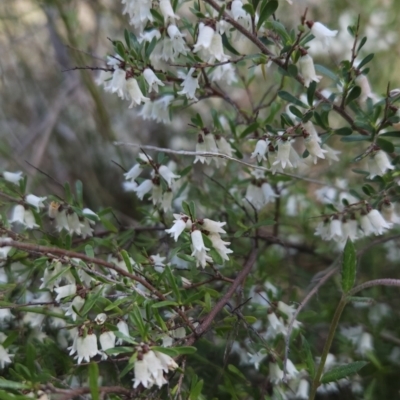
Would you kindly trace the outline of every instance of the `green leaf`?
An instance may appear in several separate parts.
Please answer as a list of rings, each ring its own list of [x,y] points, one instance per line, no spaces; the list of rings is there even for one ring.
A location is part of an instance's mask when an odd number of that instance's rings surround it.
[[[278,96],[284,100],[290,103],[292,103],[300,107],[308,109],[307,108],[309,107],[307,105],[298,99],[290,93],[286,91],[282,90],[278,92]]]
[[[127,49],[131,49],[130,37],[129,33],[127,29],[124,29],[124,36],[126,44],[126,46],[129,48]]]
[[[121,250],[120,253],[129,272],[129,273],[133,274],[133,268],[131,262],[130,257],[126,250]]]
[[[196,400],[200,397],[204,382],[202,379],[194,384],[192,384],[189,396],[189,400]]]
[[[391,137],[400,138],[400,131],[388,131],[390,132],[386,132],[379,135],[380,137],[384,136],[382,137]]]
[[[228,370],[233,373],[233,374],[237,376],[245,381],[247,381],[247,379],[243,374],[238,368],[231,364],[228,365]]]
[[[102,295],[102,289],[100,289],[94,294],[89,294],[87,300],[86,298],[85,303],[79,314],[83,316],[85,316],[92,308],[97,302],[98,300]]]
[[[308,342],[303,335],[301,335],[302,343],[302,349],[303,357],[302,357],[305,361],[307,368],[308,373],[309,373],[311,378],[314,378],[315,374],[315,365],[310,346]]]
[[[392,153],[395,151],[394,146],[392,143],[387,140],[380,138],[378,138],[376,143],[381,149],[388,153]]]
[[[229,51],[235,55],[239,56],[241,55],[230,43],[225,33],[222,36],[222,38],[223,46]]]
[[[367,37],[363,37],[360,42],[357,48],[357,52],[359,52],[360,51],[367,41]]]
[[[209,252],[209,254],[211,257],[214,263],[218,265],[223,265],[224,261],[220,254],[214,249],[216,248],[211,248]]]
[[[92,400],[99,400],[99,395],[98,378],[99,372],[97,363],[92,362],[89,366],[89,384],[91,395]]]
[[[355,281],[357,260],[356,259],[356,251],[353,243],[350,238],[348,238],[345,246],[343,254],[342,275],[341,285],[344,293],[348,293],[354,285]]]
[[[179,304],[177,302],[168,300],[164,300],[166,301],[162,301],[152,304],[151,308],[158,308],[170,306],[178,306]]]
[[[253,4],[247,3],[242,6],[242,7],[246,12],[252,16],[256,15],[255,14],[254,9],[252,5]]]
[[[354,86],[347,96],[345,103],[347,105],[351,102],[358,98],[361,94],[361,88],[358,86]]]
[[[92,246],[88,244],[88,245],[85,246],[85,251],[86,255],[92,258],[94,258],[94,251]]]
[[[192,354],[196,352],[197,350],[197,348],[192,346],[181,346],[179,347],[174,347],[174,349],[177,355]]]
[[[83,185],[81,181],[79,180],[78,179],[75,183],[76,194],[77,200],[79,207],[83,208]]]
[[[341,138],[340,141],[345,142],[351,142],[366,141],[370,141],[370,137],[369,136],[359,135],[352,135],[350,136],[346,136]]]
[[[292,105],[290,107],[289,105],[289,110],[297,117],[300,119],[304,118],[303,117],[303,114],[299,109]]]
[[[128,353],[132,354],[135,350],[135,348],[134,347],[126,346],[120,346],[113,348],[105,350],[106,354],[111,355],[115,354]],[[115,334],[117,333],[116,331]]]
[[[371,196],[373,196],[376,192],[374,188],[370,185],[369,184],[365,184],[362,186],[362,190],[366,195]]]
[[[73,197],[71,192],[71,188],[69,182],[64,183],[65,197],[67,203],[72,204],[73,202]]]
[[[169,285],[170,285],[175,297],[176,301],[180,303],[181,301],[181,294],[176,282],[175,278],[169,266],[167,265],[165,268],[165,275],[167,278]]]
[[[25,389],[29,389],[29,386],[25,384],[18,382],[8,380],[4,379],[0,379],[0,388],[5,389],[21,390]]]
[[[352,134],[353,130],[351,128],[347,127],[341,127],[343,128],[335,129],[334,132],[336,135],[345,136],[350,136]]]
[[[315,70],[320,73],[329,78],[335,82],[339,79],[338,78],[335,73],[332,72],[332,71],[325,67],[321,65],[317,64],[315,64]]]
[[[255,131],[259,128],[259,124],[257,121],[252,123],[240,134],[240,138],[244,138],[245,137],[249,134]]]
[[[358,70],[359,68],[359,70],[365,65],[373,59],[374,55],[373,53],[371,54],[370,54],[363,59],[357,67]]]
[[[307,90],[307,101],[310,107],[311,106],[313,105],[315,92],[317,86],[317,82],[316,81],[312,81],[309,86]]]
[[[325,384],[331,382],[340,380],[356,373],[361,369],[369,363],[365,361],[357,361],[346,365],[335,367],[330,370],[322,376],[321,383]]]
[[[175,351],[175,348],[170,348],[172,347],[167,348],[159,346],[153,346],[150,348],[154,351],[157,351],[162,353],[165,354],[169,355],[171,357],[175,357],[179,354]]]
[[[261,8],[260,15],[257,25],[257,31],[269,17],[276,12],[277,9],[279,4],[277,0],[270,0],[272,1],[264,2],[264,6]]]

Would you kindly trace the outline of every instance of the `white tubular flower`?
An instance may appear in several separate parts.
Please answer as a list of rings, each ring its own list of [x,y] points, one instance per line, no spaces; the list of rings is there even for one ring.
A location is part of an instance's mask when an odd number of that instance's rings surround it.
[[[145,120],[153,120],[167,124],[170,122],[169,110],[169,106],[174,99],[174,96],[170,95],[166,95],[168,96],[163,96],[156,100],[147,102],[143,105],[142,109],[138,114]]]
[[[348,238],[352,240],[353,241],[357,240],[359,238],[358,233],[358,224],[356,219],[351,218],[350,220],[344,219],[342,222],[342,230],[343,236],[342,241],[345,242]]]
[[[308,54],[303,55],[305,56],[300,57],[299,62],[300,69],[304,79],[304,86],[308,88],[309,86],[312,81],[319,82],[320,82],[321,77],[316,75],[314,64],[312,57]]]
[[[92,333],[87,335],[86,337],[78,337],[76,343],[76,347],[77,355],[74,357],[77,358],[77,364],[81,364],[82,360],[89,362],[91,357],[95,357],[98,353],[97,339],[96,335]]]
[[[336,150],[332,148],[325,144],[323,144],[322,147],[322,149],[326,151],[325,156],[328,161],[330,166],[332,164],[332,160],[336,162],[340,160],[338,156],[340,153],[341,155],[341,151]]]
[[[85,303],[85,301],[82,297],[78,296],[76,296],[71,303],[68,308],[65,314],[67,316],[71,316],[71,317],[73,321],[77,321],[76,320],[78,316],[76,312],[75,313],[74,308],[79,312],[82,308]]]
[[[135,191],[137,196],[140,200],[143,200],[144,196],[151,191],[153,187],[153,183],[152,180],[148,179],[146,180],[144,180],[140,185],[136,187]]]
[[[270,332],[272,337],[274,337],[278,335],[279,334],[283,334],[285,337],[287,333],[287,330],[282,319],[283,318],[278,318],[274,312],[267,313],[267,317],[270,325]]]
[[[364,356],[368,354],[366,353],[372,352],[374,351],[373,340],[373,339],[372,335],[366,332],[363,332],[360,337],[358,342],[356,352],[361,355]]]
[[[58,213],[59,207],[60,209],[60,203],[55,202],[57,201],[52,201],[51,203],[50,201],[49,207],[47,210],[47,214],[51,220],[55,219]]]
[[[111,79],[113,75],[112,75],[111,71],[107,71],[101,70],[99,74],[95,80],[95,83],[99,86],[103,86],[105,89],[106,87],[106,83]]]
[[[220,62],[224,62],[230,59],[230,56],[226,55],[224,52],[221,35],[218,33],[214,33],[210,46],[206,52],[209,58],[208,57],[208,62],[213,64],[216,60]]]
[[[291,379],[296,378],[299,373],[299,372],[293,363],[290,359],[287,359],[286,368],[289,379]]]
[[[197,229],[196,229],[191,232],[191,238],[192,244],[194,251],[200,252],[204,250],[205,251],[210,251],[208,250],[210,249],[205,247],[201,231]]]
[[[180,176],[173,173],[167,166],[163,165],[161,165],[158,170],[159,173],[163,179],[167,182],[169,187],[171,187],[172,183],[172,180],[180,178]]]
[[[270,362],[269,365],[269,379],[271,382],[272,383],[276,385],[280,384],[283,378],[283,372],[280,368],[278,364],[273,362]]]
[[[214,34],[215,32],[213,28],[204,24],[205,23],[200,23],[199,26],[199,31],[197,41],[193,49],[194,54],[195,53],[202,49],[206,50],[210,48]]]
[[[212,71],[210,75],[211,81],[214,82],[223,82],[228,85],[232,85],[233,83],[237,82],[238,79],[236,75],[235,70],[231,63],[227,63],[225,64],[216,66]]]
[[[334,37],[337,35],[338,31],[336,30],[333,31],[327,28],[326,26],[319,22],[308,21],[306,22],[307,26],[311,29],[311,32],[316,39],[321,41],[325,44],[329,44],[328,43],[329,38]]]
[[[170,0],[160,0],[159,6],[160,4],[160,10],[165,20],[167,21],[169,18],[173,20],[176,19],[180,19],[180,17],[174,13]]]
[[[204,142],[205,144],[206,152],[215,153],[219,153],[214,134],[209,133],[204,135]],[[219,159],[216,157],[207,157],[205,161],[209,165],[213,159],[215,161],[217,168],[219,165]]]
[[[10,246],[2,246],[4,247],[0,247],[0,260],[4,260],[7,259],[8,253],[11,251],[12,247]],[[1,237],[0,239],[4,240],[6,239],[11,241],[12,240],[11,238],[7,238]]]
[[[301,379],[298,386],[296,394],[296,399],[301,400],[305,400],[309,399],[309,392],[310,386],[309,382],[305,379]]]
[[[132,182],[123,182],[123,188],[125,192],[135,192],[137,187],[138,187],[137,183],[134,181]]]
[[[133,380],[134,382],[133,387],[134,389],[138,387],[141,383],[145,388],[151,387],[152,386],[154,381],[151,373],[149,369],[148,364],[144,356],[143,355],[143,359],[135,361],[134,369],[134,373],[135,377]]]
[[[322,140],[317,131],[314,125],[311,121],[307,121],[307,122],[302,124],[304,128],[310,136],[311,137],[315,139],[318,143],[321,143]]]
[[[186,216],[182,216],[178,214],[173,215],[177,218],[174,220],[174,224],[170,229],[166,229],[165,232],[166,232],[177,241],[180,235],[185,229],[187,227],[188,217]]]
[[[152,2],[147,0],[122,0],[122,4],[126,4],[123,10],[123,14],[129,14],[130,20],[130,24],[134,26],[138,30],[142,31],[148,21],[153,21],[153,17],[150,11],[152,7]]]
[[[198,135],[198,140],[196,144],[195,151],[199,153],[202,153],[207,152],[206,146],[203,135],[201,134]],[[206,163],[206,157],[198,155],[196,155],[194,162],[194,164],[198,162],[199,160],[203,165],[205,161]]]
[[[151,68],[146,68],[143,72],[143,76],[145,79],[149,86],[149,92],[154,91],[158,94],[158,86],[164,86],[164,83],[159,79],[157,77]]]
[[[136,164],[126,173],[124,173],[125,179],[134,181],[141,173],[143,170],[141,166],[141,164]]]
[[[56,223],[56,228],[58,232],[60,232],[64,229],[68,231],[69,233],[69,226],[67,218],[66,209],[62,209],[61,211],[57,212],[55,219]]]
[[[201,231],[196,229],[191,232],[191,238],[193,251],[191,255],[195,257],[196,259],[196,265],[197,267],[202,266],[200,267],[205,268],[207,260],[208,261],[212,261],[211,257],[208,256],[206,252],[210,250],[210,249],[205,247],[202,236]]]
[[[228,141],[223,137],[218,135],[218,136],[215,137],[218,148],[220,153],[230,156],[232,156],[232,148]]]
[[[161,202],[161,206],[165,213],[171,210],[172,208],[173,193],[172,190],[168,190],[163,193],[163,197]]]
[[[257,158],[257,161],[260,162],[263,160],[266,160],[265,154],[266,154],[268,146],[268,141],[263,139],[257,141],[255,149],[250,158]]]
[[[39,227],[38,223],[37,225],[35,219],[33,212],[29,209],[25,209],[24,212],[24,223],[26,227],[26,228],[31,229]]]
[[[374,228],[371,223],[368,217],[368,214],[362,214],[360,220],[361,229],[362,229],[364,235],[367,236],[374,233]]]
[[[227,232],[223,229],[222,228],[225,224],[226,226],[226,222],[219,222],[209,219],[206,218],[199,222],[203,230],[205,230],[211,233],[225,233]]]
[[[144,96],[135,78],[131,78],[126,81],[126,90],[128,94],[128,96],[131,101],[129,108],[131,108],[137,105],[139,105],[143,102],[149,101],[150,99]]]
[[[342,227],[342,223],[338,218],[336,215],[331,221],[330,223],[329,230],[329,235],[328,240],[340,241],[341,240],[343,236]]]
[[[99,340],[101,348],[103,352],[107,351],[107,350],[115,347],[116,336],[115,335],[112,331],[106,331],[102,333],[101,333],[99,337]],[[104,353],[102,353],[102,359],[106,359],[108,356]]]
[[[127,324],[124,320],[120,320],[117,325],[118,331],[124,335],[124,336],[128,337],[130,336],[129,329],[128,325]],[[124,341],[123,339],[119,338],[118,340],[117,338],[116,344],[119,345],[123,343]]]
[[[386,152],[382,151],[383,150],[378,150],[375,154],[370,157],[368,161],[368,168],[370,173],[371,174],[367,177],[371,179],[376,176],[380,176],[384,175],[387,171],[387,170],[391,170],[395,167],[391,164]]]
[[[367,215],[368,219],[371,224],[373,228],[373,233],[376,235],[381,235],[388,229],[392,228],[393,224],[391,223],[386,222],[378,210],[374,209],[372,209]]]
[[[157,255],[153,255],[149,257],[149,260],[151,264],[156,272],[161,273],[164,271],[165,265],[164,260],[165,262],[166,257],[161,257],[158,253]]]
[[[228,254],[234,253],[232,252],[234,251],[228,248],[228,246],[232,243],[223,241],[218,233],[212,233],[208,236],[211,241],[214,248],[219,254],[222,258],[224,260],[229,260]]]
[[[371,88],[367,76],[363,74],[361,74],[356,77],[355,82],[361,89],[361,93],[358,99],[359,103],[364,103],[368,98],[372,98],[373,97]]]
[[[59,287],[54,289],[54,290],[57,294],[55,301],[59,302],[60,300],[64,298],[72,295],[75,294],[77,289],[76,284],[68,284],[70,285],[61,286]]]
[[[3,178],[7,181],[16,185],[18,185],[20,180],[23,179],[22,172],[12,172],[4,171],[2,174]]]
[[[14,206],[11,217],[12,218],[8,221],[11,223],[19,223],[25,225],[24,218],[25,209],[23,205],[17,204],[18,205]]]
[[[94,320],[95,321],[97,325],[103,325],[105,322],[107,318],[107,315],[105,313],[101,313],[97,315]]]
[[[113,73],[113,75],[112,79],[109,84],[106,88],[107,91],[111,91],[113,93],[117,93],[118,96],[123,99],[125,98],[126,88],[126,74],[125,70],[118,68],[116,68]]]
[[[155,37],[157,40],[161,38],[161,34],[159,30],[155,29],[151,29],[153,30],[143,32],[141,33],[139,39],[138,37],[138,42],[141,43],[144,41],[147,42],[151,42]]]
[[[265,204],[265,199],[263,191],[259,186],[255,185],[251,182],[246,189],[245,199],[250,203],[258,210],[262,208]]]
[[[169,356],[166,354],[159,352],[155,351],[154,353],[159,360],[161,364],[162,368],[164,372],[168,372],[170,370],[176,370],[174,369],[178,368],[178,364]]]
[[[261,185],[261,189],[262,191],[264,196],[265,204],[275,201],[276,198],[280,196],[279,195],[275,193],[275,192],[269,183],[265,182]]]
[[[231,13],[233,18],[237,21],[241,23],[244,27],[249,28],[251,23],[251,18],[249,14],[243,9],[243,4],[241,0],[233,0],[231,4]]]
[[[70,211],[72,212],[67,213],[66,218],[67,216],[68,225],[70,234],[71,233],[76,233],[77,235],[81,235],[82,231],[81,229],[83,225],[80,221],[78,215],[74,212]]]
[[[325,159],[325,157],[324,153],[327,153],[327,151],[322,149],[317,141],[314,137],[310,136],[304,140],[305,147],[313,158],[314,164],[318,163],[317,162],[317,158]]]
[[[281,140],[279,144],[276,160],[274,161],[273,165],[276,165],[281,164],[282,168],[286,168],[286,165],[290,167],[293,167],[289,159],[290,154],[292,146],[291,145],[290,140],[285,141]]]
[[[157,184],[153,184],[151,196],[152,201],[154,205],[161,204],[163,195],[161,185]]]
[[[7,349],[5,349],[0,343],[0,369],[4,369],[6,365],[12,363],[12,359],[11,359],[14,355],[8,353]],[[0,337],[1,341],[1,343],[5,342],[3,341],[7,338],[2,332]]]
[[[329,220],[324,220],[326,221],[321,221],[317,226],[314,234],[315,236],[319,236],[324,240],[329,240],[330,234],[330,225]]]
[[[47,199],[47,197],[39,197],[32,194],[30,194],[25,197],[25,201],[29,204],[36,208],[37,211],[40,211],[40,208],[44,208],[45,206],[43,202],[43,201]]]
[[[195,68],[190,68],[190,69],[187,75],[181,85],[184,88],[176,94],[185,95],[189,99],[195,100],[196,101],[198,100],[195,95],[196,89],[200,87],[198,81],[198,76],[192,76],[195,71]]]
[[[169,58],[172,61],[181,54],[186,55],[189,50],[184,40],[185,34],[182,34],[176,26],[177,25],[169,25],[167,29],[168,36],[169,36],[171,40],[169,43],[168,41],[164,42],[163,58],[167,62]],[[168,58],[168,53],[172,50],[172,54]]]

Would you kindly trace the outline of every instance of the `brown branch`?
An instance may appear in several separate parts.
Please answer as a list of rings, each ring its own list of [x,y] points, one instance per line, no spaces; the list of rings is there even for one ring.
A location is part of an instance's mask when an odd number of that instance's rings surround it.
[[[300,312],[314,295],[317,293],[321,286],[325,284],[339,269],[334,265],[341,259],[338,257],[331,266],[326,273],[310,291],[299,305],[292,317],[289,323],[288,328],[287,335],[285,341],[285,354],[283,362],[283,369],[284,375],[283,380],[285,381],[287,377],[287,371],[286,366],[288,358],[291,334],[293,327],[295,321]]]
[[[194,343],[198,337],[205,333],[209,328],[217,315],[228,302],[236,290],[239,286],[249,274],[257,258],[258,253],[258,249],[254,247],[251,252],[243,268],[239,273],[232,284],[224,295],[218,302],[210,313],[205,317],[200,325],[196,329],[196,333],[188,337],[186,344],[190,345]]]
[[[58,399],[61,400],[67,400],[72,399],[78,396],[91,393],[91,389],[88,387],[84,387],[72,389],[65,389],[57,388],[50,383],[45,385],[41,385],[41,389],[45,391],[50,391],[53,393],[61,395]],[[103,386],[96,389],[101,393],[108,394],[112,394],[112,393],[124,395],[130,399],[134,398],[133,395],[133,391],[119,386]]]

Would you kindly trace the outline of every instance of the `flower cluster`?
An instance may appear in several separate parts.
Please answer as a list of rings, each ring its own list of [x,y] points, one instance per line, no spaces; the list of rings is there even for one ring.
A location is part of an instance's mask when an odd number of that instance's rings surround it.
[[[124,174],[126,181],[123,188],[127,191],[134,191],[140,200],[142,200],[146,194],[151,192],[151,198],[154,205],[158,205],[166,212],[172,209],[173,193],[179,188],[175,181],[181,177],[172,172],[170,168],[165,165],[156,164],[150,157],[143,154],[140,154],[138,161],[128,172]],[[151,179],[145,179],[139,185],[136,180],[142,172],[145,166],[150,166],[153,168],[151,172]],[[166,185],[163,186],[161,179],[161,177]]]
[[[223,260],[229,260],[228,254],[231,254],[233,251],[227,247],[231,243],[223,241],[220,235],[227,232],[221,228],[227,223],[214,221],[206,218],[204,219],[191,219],[187,214],[174,214],[174,223],[172,227],[166,230],[176,242],[184,230],[191,230],[191,239],[192,255],[196,260],[196,266],[199,267],[205,268],[207,262],[212,262],[212,257],[207,253],[211,250],[204,243],[203,237],[205,237],[210,241],[210,245],[213,247]]]
[[[134,381],[133,388],[137,388],[141,384],[143,387],[148,388],[156,384],[159,388],[167,382],[163,374],[174,370],[179,367],[176,362],[168,355],[158,351],[154,351],[147,345],[143,344],[138,348],[137,359],[135,362],[134,369],[135,376]]]

